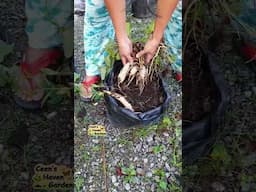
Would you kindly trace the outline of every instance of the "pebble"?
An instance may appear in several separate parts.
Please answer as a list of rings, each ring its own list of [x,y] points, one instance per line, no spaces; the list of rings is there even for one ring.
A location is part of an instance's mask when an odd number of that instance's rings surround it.
[[[99,140],[98,139],[94,139],[91,141],[95,144],[99,144]]]
[[[153,176],[152,172],[147,172],[146,175],[146,177],[151,178]]]
[[[162,160],[165,161],[168,159],[166,156],[162,156]]]
[[[115,185],[113,186],[118,187],[119,183],[118,184],[117,182],[113,184]]]
[[[29,174],[25,172],[22,172],[20,176],[20,178],[24,180],[28,180],[29,178]]]
[[[137,174],[142,176],[145,175],[145,171],[141,168],[137,168],[136,170]]]
[[[143,159],[144,164],[147,164],[148,163],[148,159],[144,158],[146,159]]]
[[[165,169],[169,172],[171,172],[171,168],[168,163],[165,163]]]
[[[252,93],[251,91],[247,91],[246,90],[245,95],[247,98],[251,97]]]
[[[219,182],[215,182],[211,184],[211,187],[217,192],[224,192],[225,190],[225,188],[223,184]]]
[[[38,140],[39,139],[35,136],[32,136],[31,141],[33,142],[37,142]]]
[[[150,137],[147,137],[147,142],[150,143],[154,140],[153,139],[152,136],[148,136]]]
[[[94,177],[90,176],[92,177],[89,177],[88,183],[92,183],[94,181]]]
[[[176,170],[175,166],[174,168],[173,166],[170,170],[170,172],[175,172]]]
[[[126,183],[124,187],[128,192],[130,189],[130,184],[128,183]]]
[[[45,117],[49,120],[53,118],[57,115],[57,112],[56,113],[55,111],[50,113]]]
[[[116,183],[117,181],[117,180],[116,176],[112,176],[111,179],[112,183]]]
[[[140,142],[139,144],[137,144],[135,148],[136,148],[136,151],[141,151],[142,145]]]

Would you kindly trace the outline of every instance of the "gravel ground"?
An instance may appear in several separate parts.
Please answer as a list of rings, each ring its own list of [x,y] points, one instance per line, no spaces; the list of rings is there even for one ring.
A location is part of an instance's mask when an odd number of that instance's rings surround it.
[[[112,126],[106,117],[106,109],[103,100],[96,103],[88,104],[81,102],[78,96],[75,101],[75,183],[78,191],[100,191],[98,192],[107,191],[116,192],[127,191],[131,192],[136,191],[155,191],[159,190],[161,181],[168,184],[168,189],[164,190],[181,191],[180,181],[179,180],[181,168],[181,122],[180,118],[181,110],[181,86],[169,75],[166,79],[169,85],[168,90],[172,96],[172,101],[166,113],[165,121],[169,123],[157,126],[153,126],[141,128],[134,128],[124,129]],[[83,56],[83,43],[82,39],[83,29],[83,17],[75,15],[75,55],[76,67],[78,74],[82,70],[84,65]],[[108,134],[103,138],[91,137],[87,135],[88,126],[92,124],[105,125]],[[142,26],[149,22],[149,20],[132,20],[134,30],[133,34],[144,35],[139,32]],[[128,168],[129,175],[124,175],[120,174],[120,169],[125,170],[123,169]]]

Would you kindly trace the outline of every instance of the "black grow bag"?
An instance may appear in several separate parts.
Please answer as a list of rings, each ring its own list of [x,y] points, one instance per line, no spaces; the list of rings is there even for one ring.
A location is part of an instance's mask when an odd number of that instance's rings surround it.
[[[133,0],[132,7],[132,13],[134,17],[139,18],[148,18],[154,16],[155,12],[154,9],[155,11],[156,4],[156,0],[135,0],[134,2]]]
[[[192,164],[201,157],[208,155],[214,142],[215,138],[214,136],[219,126],[223,119],[225,109],[229,100],[228,90],[222,73],[218,67],[219,65],[215,59],[215,55],[212,53],[208,53],[208,62],[206,63],[208,66],[213,80],[215,85],[218,92],[217,105],[216,109],[202,119],[191,124],[183,127],[182,138],[182,147],[183,161],[186,164]]]
[[[163,104],[151,110],[141,113],[143,112],[137,113],[139,112],[133,112],[121,106],[117,100],[110,96],[106,94],[104,96],[107,109],[107,114],[108,118],[113,126],[118,127],[128,127],[143,126],[156,123],[161,119],[164,112],[166,108],[167,108],[171,98],[169,93],[167,91],[166,86],[162,79],[161,80],[161,85],[164,89],[165,99]],[[107,76],[104,82],[105,86],[106,89],[110,91],[112,90],[113,81],[114,79],[114,75],[118,73],[122,67],[122,65],[121,61],[116,61],[114,64],[113,68],[109,74]]]

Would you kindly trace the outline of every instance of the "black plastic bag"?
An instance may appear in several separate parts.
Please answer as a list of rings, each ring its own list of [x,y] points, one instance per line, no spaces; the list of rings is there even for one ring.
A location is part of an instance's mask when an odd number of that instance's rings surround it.
[[[208,56],[208,60],[207,64],[210,70],[215,85],[218,92],[219,97],[217,99],[218,104],[216,110],[201,120],[194,122],[188,126],[183,126],[182,137],[182,147],[183,161],[187,164],[192,164],[201,157],[208,155],[211,150],[211,146],[213,145],[215,138],[215,134],[222,120],[227,104],[229,101],[228,88],[223,77],[222,73],[218,67],[218,63],[215,59],[215,55],[209,52]]]
[[[143,113],[133,112],[125,108],[118,103],[113,97],[106,94],[104,98],[105,98],[105,101],[107,109],[107,114],[108,118],[113,126],[120,127],[128,127],[143,126],[156,123],[160,120],[161,120],[163,114],[166,108],[167,108],[171,98],[169,93],[167,91],[166,86],[162,79],[161,78],[161,83],[164,91],[165,97],[163,104],[158,107]],[[107,90],[111,91],[112,89],[113,81],[114,79],[114,75],[118,73],[122,67],[122,65],[121,61],[116,61],[111,71],[107,76],[104,83]]]

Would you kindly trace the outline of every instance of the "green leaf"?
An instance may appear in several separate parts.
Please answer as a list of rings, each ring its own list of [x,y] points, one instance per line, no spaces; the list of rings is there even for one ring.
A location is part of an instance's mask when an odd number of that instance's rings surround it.
[[[215,160],[229,161],[230,159],[230,157],[224,145],[222,144],[216,144],[214,147],[212,152],[210,156]]]
[[[167,128],[170,124],[171,125],[172,122],[171,121],[169,117],[165,116],[163,119],[163,126],[164,124]]]
[[[74,75],[74,82],[77,83],[78,83],[80,79],[80,75],[79,74],[75,72]]]
[[[135,170],[131,170],[131,171],[130,175],[133,176],[137,175],[136,174],[136,171]]]
[[[4,58],[13,51],[14,45],[12,44],[10,45],[1,40],[0,41],[0,63],[3,62]]]
[[[112,62],[110,58],[110,56],[109,54],[106,58],[105,56],[105,60],[104,58],[106,66],[111,66],[112,64]]]
[[[162,145],[157,145],[159,146],[154,146],[153,149],[153,153],[156,154],[161,152],[164,148],[164,146]]]
[[[147,27],[145,31],[147,35],[151,35],[149,34],[153,33],[155,25],[155,21],[153,20]]]
[[[129,37],[130,37],[131,33],[131,23],[130,22],[126,22],[126,30]]]
[[[163,190],[167,190],[167,183],[164,181],[160,181],[159,183],[159,187]]]
[[[105,80],[106,74],[107,71],[105,66],[100,68],[101,78],[103,80]]]
[[[116,60],[121,60],[121,59],[119,52],[116,56]]]

